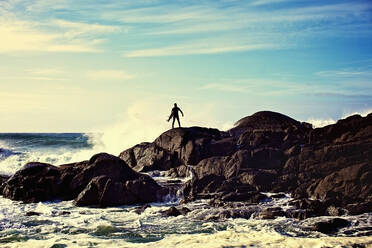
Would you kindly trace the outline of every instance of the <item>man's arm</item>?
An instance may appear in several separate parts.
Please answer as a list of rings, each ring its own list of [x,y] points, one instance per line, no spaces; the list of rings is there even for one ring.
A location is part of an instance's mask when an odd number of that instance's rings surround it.
[[[179,108],[178,109],[181,113],[183,117],[184,115],[181,109]]]

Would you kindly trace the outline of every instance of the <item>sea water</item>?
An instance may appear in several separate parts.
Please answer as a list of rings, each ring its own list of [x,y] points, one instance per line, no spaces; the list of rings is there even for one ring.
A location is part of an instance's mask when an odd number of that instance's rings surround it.
[[[253,217],[249,219],[236,219],[214,220],[210,217],[218,213],[222,209],[209,207],[206,201],[198,201],[186,204],[191,211],[186,216],[168,217],[162,216],[161,212],[177,204],[179,199],[171,197],[162,203],[153,203],[141,213],[136,211],[139,206],[124,206],[101,209],[97,208],[75,207],[72,201],[43,202],[39,203],[25,204],[0,197],[0,247],[194,247],[351,247],[372,247],[372,213],[355,216],[342,216],[351,222],[350,226],[343,228],[331,235],[327,235],[311,230],[312,223],[332,217],[321,217],[311,218],[301,221],[295,219],[280,217],[273,220],[260,220]],[[30,161],[37,161],[51,163],[56,165],[88,159],[95,151],[89,135],[81,134],[0,134],[0,173],[11,175],[24,164]],[[284,208],[290,208],[288,202],[292,199],[288,195],[281,199],[276,199],[258,204],[256,208],[262,208],[270,206],[280,206]],[[169,179],[158,174],[154,179],[163,184]],[[32,211],[39,215],[26,216]]]

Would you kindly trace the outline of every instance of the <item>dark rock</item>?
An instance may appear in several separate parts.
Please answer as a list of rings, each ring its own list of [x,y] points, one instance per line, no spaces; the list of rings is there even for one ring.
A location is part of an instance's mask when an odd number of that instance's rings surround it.
[[[20,200],[26,202],[37,202],[58,199],[70,200],[75,198],[76,205],[81,206],[86,206],[95,205],[101,207],[140,203],[144,203],[156,201],[162,191],[162,187],[157,184],[151,177],[135,172],[121,159],[112,155],[104,153],[100,153],[95,155],[88,161],[63,165],[56,167],[49,164],[41,163],[28,163],[13,175],[9,180],[4,183],[3,193],[5,197],[15,200]]]
[[[4,194],[3,193],[3,191],[5,184],[6,181],[9,180],[10,176],[6,175],[0,175],[0,195]]]
[[[258,219],[275,219],[277,217],[286,216],[285,212],[279,207],[276,207],[272,208],[267,208],[261,211],[258,215]]]
[[[340,218],[334,218],[332,219],[331,219],[324,221],[317,222],[313,224],[312,229],[314,231],[322,232],[323,233],[328,234],[336,232],[339,229],[347,226],[351,223],[347,220]]]
[[[355,199],[362,198],[362,199],[366,198],[372,194],[372,173],[371,166],[368,162],[367,164],[353,165],[345,168],[334,172],[327,176],[321,180],[319,182],[314,189],[310,188],[308,190],[309,195],[317,198],[324,199],[332,197],[332,194],[340,194],[349,198]]]
[[[57,214],[59,216],[69,215],[72,213],[69,211],[62,211]]]
[[[278,194],[273,194],[269,196],[272,198],[279,199],[280,198],[284,198],[287,196],[283,193],[276,193]]]
[[[239,193],[235,192],[231,192],[227,194],[222,196],[221,199],[223,201],[243,201],[247,203],[258,203],[265,200],[266,198],[266,196],[256,191],[253,191],[249,192],[245,192]]]
[[[68,186],[68,191],[74,193],[71,195],[73,199],[85,188],[92,179],[98,176],[106,176],[113,181],[120,181],[124,182],[129,180],[133,180],[139,177],[139,174],[131,169],[124,161],[117,157],[106,153],[101,153],[95,155],[90,159],[88,163],[79,164],[80,168],[72,178]],[[61,169],[63,174],[63,169]]]
[[[135,208],[134,212],[138,214],[142,214],[145,210],[146,209],[152,207],[150,206],[152,205],[146,204]]]
[[[368,201],[357,203],[349,204],[345,206],[345,207],[350,215],[359,215],[359,214],[372,212],[372,200],[366,200]]]
[[[158,192],[161,188],[151,177],[143,175],[135,180],[129,180],[125,182],[121,181],[116,181],[106,176],[94,177],[87,186],[78,196],[75,200],[75,204],[78,206],[86,206],[97,205],[102,207],[141,203],[154,202],[158,199]]]
[[[26,203],[43,201],[50,200],[54,199],[60,195],[61,183],[59,177],[60,173],[57,167],[49,164],[43,163],[32,162],[25,165],[12,176],[9,180],[4,183],[3,188],[3,196],[10,199],[15,200],[21,200]]]
[[[27,213],[26,211],[26,216],[37,216],[41,215],[41,213],[33,211],[28,211]]]
[[[161,212],[163,216],[170,217],[168,216],[173,216],[186,215],[189,211],[190,213],[190,209],[189,209],[185,207],[179,208],[179,209],[175,207],[170,207],[170,208],[166,210]]]
[[[262,111],[254,114],[250,116],[243,118],[236,123],[234,128],[229,131],[233,133],[238,133],[242,131],[251,130],[282,130],[290,128],[299,129],[303,127],[301,123],[289,117],[279,113],[268,111]]]
[[[122,159],[131,167],[135,170],[139,172],[143,172],[153,170],[167,170],[175,167],[180,165],[181,163],[175,155],[168,152],[162,148],[157,146],[152,143],[142,143],[122,152],[119,156]]]

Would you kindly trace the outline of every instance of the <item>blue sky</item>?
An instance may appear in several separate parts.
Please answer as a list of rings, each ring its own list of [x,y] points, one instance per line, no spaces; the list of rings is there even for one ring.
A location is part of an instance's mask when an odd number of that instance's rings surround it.
[[[64,132],[100,130],[121,123],[132,123],[134,127],[156,132],[170,127],[165,121],[175,101],[185,111],[184,125],[200,125],[227,128],[240,118],[261,110],[271,110],[280,112],[300,120],[335,120],[353,112],[372,112],[372,3],[368,1],[317,1],[261,0],[244,1],[232,0],[167,1],[163,0],[103,1],[36,0],[32,1],[0,0],[0,107],[0,132],[29,132]]]

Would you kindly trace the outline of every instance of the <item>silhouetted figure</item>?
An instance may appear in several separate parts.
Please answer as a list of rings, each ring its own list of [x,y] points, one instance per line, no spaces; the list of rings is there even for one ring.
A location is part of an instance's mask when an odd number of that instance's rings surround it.
[[[177,105],[175,102],[173,109],[172,107],[171,115],[169,116],[168,123],[173,116],[172,128],[174,128],[174,125],[176,118],[179,126],[180,127],[181,127],[179,117],[178,112],[182,112],[181,113],[183,117],[184,115],[181,109],[177,107]]]

